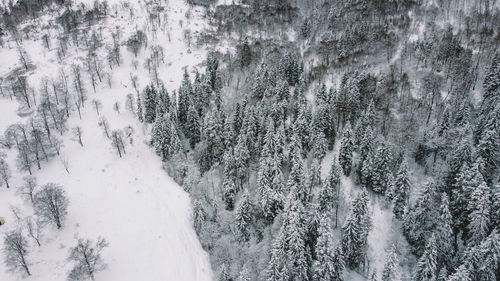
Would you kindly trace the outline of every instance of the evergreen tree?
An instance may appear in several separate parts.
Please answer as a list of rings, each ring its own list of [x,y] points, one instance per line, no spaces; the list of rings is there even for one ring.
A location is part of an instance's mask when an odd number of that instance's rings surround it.
[[[352,137],[352,131],[351,133],[350,123],[348,122],[345,127],[344,129],[339,152],[339,163],[342,168],[343,172],[345,176],[349,176],[351,171],[354,145]]]
[[[469,270],[463,265],[461,265],[455,272],[455,273],[449,276],[447,280],[448,281],[469,281],[473,280],[471,279]]]
[[[142,122],[144,121],[143,110],[142,102],[140,96],[138,92],[137,97],[137,115],[140,122]]]
[[[396,218],[402,219],[405,209],[408,203],[409,195],[411,187],[406,160],[403,160],[400,165],[395,181],[393,188],[393,190],[389,195],[389,199],[393,198],[392,199],[394,203],[393,212]]]
[[[356,268],[363,263],[366,256],[367,246],[367,239],[369,231],[371,227],[371,220],[368,211],[368,200],[366,192],[362,191],[357,198],[353,200],[351,212],[344,225],[342,228],[342,238],[341,243],[343,252],[345,257],[346,263],[350,268]]]
[[[489,187],[487,186],[485,182],[481,182],[474,190],[471,195],[471,199],[468,204],[469,216],[469,220],[468,229],[470,233],[470,243],[473,245],[478,245],[487,235],[489,230],[490,220],[490,210],[491,206],[490,193]]]
[[[414,275],[414,281],[424,281],[435,280],[437,272],[437,251],[436,238],[434,234],[427,242],[423,255],[418,259],[416,271]]]
[[[340,198],[340,168],[337,162],[333,161],[328,177],[323,183],[322,187],[319,194],[318,201],[320,210],[324,213],[330,213],[335,211],[335,227],[337,227],[338,221],[338,209]]]
[[[381,279],[383,281],[392,281],[396,280],[396,277],[397,255],[395,246],[393,245],[389,250],[386,255],[386,257]]]
[[[170,108],[171,107],[169,94],[167,90],[162,86],[158,93],[158,104],[156,108],[157,109],[157,113],[156,115],[161,117],[162,116],[166,113],[169,112]]]
[[[144,121],[147,123],[153,123],[156,119],[156,113],[158,101],[157,95],[156,91],[154,87],[148,85],[144,91],[143,95],[144,109]]]
[[[161,117],[157,119],[153,125],[151,133],[151,142],[157,154],[161,156],[163,161],[167,160],[174,154],[181,150],[181,143],[174,124],[171,119],[170,115],[168,113]]]
[[[424,184],[422,191],[416,200],[415,204],[409,208],[404,218],[403,225],[403,232],[409,242],[415,249],[417,255],[423,252],[423,246],[430,235],[435,228],[439,217],[439,209],[435,207],[440,205],[440,200],[435,183],[432,180]]]
[[[287,204],[283,226],[285,230],[285,239],[287,247],[287,258],[290,263],[289,280],[295,280],[297,281],[302,280],[306,281],[309,280],[310,273],[309,272],[310,266],[308,262],[308,255],[305,242],[306,233],[304,217],[304,207],[302,202],[298,197],[295,190],[291,190],[287,200]]]
[[[198,113],[195,107],[192,104],[189,106],[187,118],[186,133],[186,137],[189,138],[190,144],[192,148],[200,141],[200,123]]]
[[[192,85],[186,68],[183,75],[183,79],[179,88],[178,93],[178,117],[179,123],[183,128],[187,122],[187,118],[189,107],[191,103]]]
[[[218,281],[230,281],[231,279],[227,268],[226,263],[222,263],[220,271]]]
[[[236,226],[240,239],[244,241],[248,241],[250,237],[250,229],[249,229],[252,217],[252,211],[253,207],[249,196],[248,190],[245,190],[241,198],[240,203],[237,208],[235,212],[235,216]]]
[[[369,170],[365,179],[365,184],[371,187],[375,192],[379,193],[384,194],[387,189],[391,187],[392,183],[392,173],[391,169],[392,155],[388,147],[385,143],[382,143],[377,149],[373,159],[370,163],[374,164]]]
[[[238,280],[239,281],[250,281],[250,274],[248,269],[246,265],[244,265],[239,275]]]
[[[311,139],[313,156],[317,159],[323,159],[326,154],[328,147],[327,141],[323,132],[319,131],[320,132],[313,133],[312,140]]]
[[[438,248],[438,254],[437,258],[438,264],[438,268],[445,266],[450,269],[452,268],[452,264],[454,252],[453,245],[453,232],[452,228],[453,220],[449,208],[449,202],[447,194],[443,193],[441,196],[441,201],[440,212],[438,221],[436,225],[436,236]]]
[[[281,228],[279,234],[273,242],[271,252],[271,258],[269,262],[266,270],[267,276],[267,281],[287,281],[289,278],[288,273],[288,269],[286,265],[287,256],[286,255],[286,250],[285,239],[284,232],[285,234],[284,228]]]
[[[327,215],[322,215],[319,228],[319,235],[315,249],[317,258],[315,265],[314,280],[323,281],[332,281],[334,280],[339,281],[343,280],[344,261],[339,248],[334,251],[334,240],[331,232],[330,219]]]

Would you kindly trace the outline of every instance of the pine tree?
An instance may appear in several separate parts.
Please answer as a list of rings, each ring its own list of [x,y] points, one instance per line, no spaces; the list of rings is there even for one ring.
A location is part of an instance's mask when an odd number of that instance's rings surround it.
[[[490,222],[490,210],[491,204],[489,187],[487,186],[485,182],[481,182],[474,190],[471,195],[471,199],[468,204],[469,216],[469,220],[468,229],[470,233],[470,240],[469,242],[473,245],[477,245],[487,236],[489,228]]]
[[[178,116],[179,124],[183,127],[184,127],[187,121],[187,117],[189,108],[191,102],[191,98],[190,98],[192,90],[191,82],[186,68],[184,71],[183,79],[181,83],[181,85],[178,91]]]
[[[316,246],[316,255],[317,259],[315,265],[314,280],[325,281],[337,280],[339,281],[343,280],[343,276],[344,263],[342,255],[339,248],[334,251],[334,240],[331,232],[330,219],[327,215],[323,215],[320,220],[319,235]]]
[[[170,108],[171,107],[169,94],[167,90],[162,86],[158,93],[158,98],[157,113],[156,115],[161,117],[162,116],[166,113],[169,112]]]
[[[238,277],[237,281],[250,281],[250,274],[248,269],[246,265],[247,264],[245,264],[240,272],[239,276]]]
[[[435,228],[439,218],[439,210],[436,206],[440,206],[440,200],[435,183],[431,180],[424,184],[422,191],[416,200],[415,204],[409,208],[404,218],[403,225],[403,232],[409,242],[415,249],[416,254],[421,254],[423,251],[423,246],[429,235]]]
[[[317,159],[323,159],[328,149],[328,144],[325,135],[322,131],[317,131],[319,132],[313,133],[313,134],[311,142],[312,144],[312,148],[313,156]]]
[[[340,197],[340,168],[337,162],[333,161],[328,177],[323,183],[322,187],[320,191],[318,201],[320,210],[324,213],[329,213],[335,210],[335,228],[338,224],[338,209]]]
[[[230,281],[231,279],[227,268],[226,263],[222,263],[220,271],[218,281]]]
[[[305,242],[306,232],[304,218],[304,207],[302,202],[298,197],[295,190],[291,190],[288,199],[283,226],[285,229],[285,239],[287,247],[287,257],[290,264],[290,272],[289,270],[290,280],[309,280],[309,271],[310,267],[308,263],[308,255]]]
[[[157,154],[161,156],[163,161],[167,160],[174,154],[181,150],[181,143],[174,124],[171,119],[170,115],[167,113],[162,117],[156,120],[154,124],[151,132],[152,136],[151,138],[151,142],[156,151]]]
[[[192,149],[200,140],[200,123],[198,113],[195,107],[192,104],[189,106],[187,118],[186,133],[186,137],[189,138],[190,144]]]
[[[443,193],[441,196],[441,201],[440,212],[438,221],[436,225],[436,236],[438,248],[438,259],[437,259],[439,268],[441,268],[443,265],[451,269],[454,254],[453,241],[453,232],[452,228],[453,220],[449,208],[449,202],[447,194]]]
[[[408,203],[409,195],[411,187],[406,160],[403,160],[400,165],[395,181],[393,189],[394,190],[390,193],[389,200],[391,196],[394,203],[393,213],[397,219],[402,219],[405,209]]]
[[[142,122],[144,121],[143,110],[142,102],[140,96],[138,92],[137,97],[137,115],[140,122]]]
[[[437,272],[437,251],[436,238],[434,234],[427,242],[423,255],[418,259],[416,271],[414,275],[414,281],[424,281],[435,280]]]
[[[456,271],[456,272],[448,277],[447,281],[472,281],[469,270],[463,265],[461,265]]]
[[[493,96],[494,95],[496,90],[500,87],[500,54],[498,51],[495,55],[490,67],[488,71],[485,76],[483,83],[483,87],[485,91],[485,98],[489,98]]]
[[[391,185],[392,172],[390,167],[392,160],[392,155],[388,147],[384,142],[378,148],[371,163],[373,164],[372,170],[368,172],[368,178],[365,182],[365,184],[371,187],[374,191],[378,193],[385,194],[385,192]]]
[[[352,131],[351,133],[350,123],[348,122],[345,127],[344,129],[339,152],[339,164],[341,165],[343,172],[345,176],[349,176],[351,171],[354,145],[352,137]]]
[[[239,183],[238,188],[240,189],[245,181],[247,180],[248,176],[248,167],[251,155],[247,145],[248,136],[243,132],[239,137],[236,145],[234,149],[234,158],[236,170],[236,177]]]
[[[287,256],[286,255],[286,250],[285,239],[284,232],[285,234],[284,228],[281,228],[279,234],[273,242],[271,252],[271,258],[269,262],[266,270],[267,276],[267,281],[287,281],[289,278],[288,273],[288,269],[286,265]]]
[[[367,247],[367,239],[369,231],[371,227],[371,220],[368,211],[368,200],[366,192],[362,191],[357,198],[353,200],[351,212],[344,225],[342,228],[342,238],[341,243],[343,252],[345,257],[346,263],[350,268],[356,268],[363,263],[366,255]]]
[[[151,86],[148,85],[144,91],[143,95],[144,109],[144,121],[147,123],[152,123],[155,121],[156,117],[156,109],[158,102],[157,94],[155,88]]]
[[[245,190],[241,198],[240,203],[237,208],[235,212],[235,218],[237,231],[239,236],[242,241],[248,241],[250,237],[250,226],[252,218],[252,210],[253,208],[248,191],[249,190]]]
[[[383,281],[391,281],[396,280],[396,277],[397,255],[395,246],[393,245],[389,250],[386,255],[386,257],[381,279]]]

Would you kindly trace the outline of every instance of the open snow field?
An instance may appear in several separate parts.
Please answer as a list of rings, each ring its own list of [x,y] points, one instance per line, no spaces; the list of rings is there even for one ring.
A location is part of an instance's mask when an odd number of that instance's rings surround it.
[[[66,260],[70,248],[76,244],[77,237],[95,240],[101,235],[111,244],[103,252],[103,257],[109,268],[97,274],[96,280],[187,280],[213,280],[208,256],[201,247],[191,222],[191,207],[188,194],[168,176],[161,166],[161,161],[146,143],[148,131],[125,107],[125,96],[130,93],[135,94],[130,82],[130,73],[137,75],[140,90],[149,82],[148,73],[140,65],[136,71],[132,66],[133,55],[122,46],[123,62],[119,68],[113,70],[112,85],[110,89],[103,80],[94,94],[90,85],[86,85],[88,99],[80,120],[75,110],[68,121],[69,131],[64,134],[60,156],[42,164],[42,169],[34,171],[39,186],[51,182],[62,184],[69,199],[68,216],[61,231],[49,226],[43,230],[41,247],[31,244],[28,257],[32,274],[29,280],[66,280],[73,263]],[[204,25],[194,10],[191,23],[179,22],[184,18],[187,8],[183,1],[170,1],[168,10],[169,34],[158,32],[158,38],[148,38],[150,44],[160,44],[165,50],[165,64],[160,69],[161,77],[170,92],[179,86],[183,66],[194,67],[206,57],[206,50],[188,50],[179,24],[189,25],[193,33]],[[69,71],[70,64],[75,63],[85,54],[71,45],[68,56],[60,65],[56,58],[55,50],[48,51],[42,47],[42,40],[24,40],[24,46],[36,69],[28,74],[31,85],[38,89],[40,77],[56,75],[60,66]],[[16,171],[16,149],[8,152],[9,163],[13,173],[11,188],[0,187],[0,216],[5,217],[7,224],[0,227],[0,236],[20,225],[10,208],[17,208],[21,217],[33,215],[31,203],[23,201],[15,192],[26,174]],[[120,159],[98,123],[100,115],[108,119],[111,129],[122,129],[130,125],[134,132],[126,140],[126,154]],[[104,38],[110,40],[109,29],[119,26],[123,29],[122,40],[126,40],[135,27],[142,24],[141,17],[146,18],[138,5],[133,18],[109,18],[105,20]],[[27,121],[30,116],[22,117],[17,116],[17,102],[0,98],[0,129],[2,133],[10,124]],[[24,280],[19,274],[8,273],[3,261],[0,265],[0,280]],[[3,48],[0,52],[0,62],[16,62],[15,49],[7,50]],[[73,137],[70,130],[79,125],[83,131],[83,148]],[[103,106],[99,117],[90,102],[94,99],[100,100]],[[120,104],[120,114],[112,109],[115,102]],[[7,67],[2,67],[0,75],[4,75],[11,70]],[[63,164],[67,163],[68,173]],[[0,249],[4,240],[0,239]]]

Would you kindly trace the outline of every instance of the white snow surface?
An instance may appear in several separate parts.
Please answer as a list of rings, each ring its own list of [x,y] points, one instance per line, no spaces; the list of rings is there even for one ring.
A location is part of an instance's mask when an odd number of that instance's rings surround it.
[[[168,176],[161,166],[161,161],[147,144],[149,130],[136,120],[132,113],[125,109],[125,95],[134,92],[130,83],[130,72],[139,77],[139,90],[149,83],[148,72],[141,66],[147,52],[143,49],[137,59],[140,63],[136,71],[131,65],[133,58],[124,46],[122,50],[123,60],[121,67],[112,69],[112,87],[108,88],[103,80],[94,94],[86,76],[85,81],[88,98],[80,120],[75,109],[68,121],[68,128],[81,127],[83,131],[83,148],[68,131],[62,137],[63,145],[60,156],[42,164],[42,169],[33,171],[39,186],[51,182],[62,184],[69,199],[68,216],[61,231],[49,226],[44,229],[40,248],[30,241],[28,260],[33,275],[26,280],[66,280],[73,263],[67,260],[70,248],[76,245],[77,238],[96,240],[100,235],[110,243],[103,253],[103,258],[108,265],[107,269],[96,274],[96,280],[146,281],[165,280],[194,281],[213,280],[208,254],[203,250],[192,226],[190,200],[188,194]],[[184,17],[187,7],[183,0],[171,1],[167,10],[171,40],[167,40],[167,34],[158,31],[158,37],[154,38],[148,34],[149,44],[160,44],[165,48],[166,63],[160,69],[161,77],[170,92],[179,86],[184,66],[195,67],[206,57],[206,50],[201,49],[188,52],[183,37],[183,28],[189,25],[193,33],[205,26],[195,10],[189,24]],[[16,192],[26,174],[17,171],[15,163],[16,151],[6,151],[13,175],[10,190],[0,186],[0,216],[5,217],[7,224],[0,227],[0,238],[7,232],[18,228],[23,223],[16,220],[10,207],[18,208],[22,218],[33,215],[31,203],[23,201]],[[85,53],[71,46],[68,56],[60,66],[57,61],[55,50],[48,51],[42,47],[42,40],[25,40],[23,45],[37,67],[29,76],[30,84],[38,90],[41,76],[56,76],[59,67],[64,67],[68,74],[70,64],[76,63]],[[135,131],[127,140],[126,154],[120,159],[98,124],[99,117],[91,104],[92,99],[99,99],[103,105],[100,115],[108,119],[111,129],[121,129],[130,125]],[[120,17],[107,19],[103,26],[112,31],[117,25],[122,29],[124,41],[135,28],[135,24],[147,22],[146,12],[137,6],[134,20]],[[0,134],[11,124],[29,119],[17,116],[18,103],[0,97]],[[0,281],[25,280],[20,274],[8,272],[4,263],[0,262]],[[12,49],[2,48],[0,52],[0,61],[5,62],[17,61]],[[112,109],[115,102],[119,102],[121,110],[119,114]],[[4,76],[12,67],[2,67],[0,75]],[[109,32],[104,31],[105,41],[111,40]],[[64,168],[64,162],[68,163],[69,174]],[[180,19],[184,19],[183,27],[179,27]],[[0,239],[0,249],[4,240]]]

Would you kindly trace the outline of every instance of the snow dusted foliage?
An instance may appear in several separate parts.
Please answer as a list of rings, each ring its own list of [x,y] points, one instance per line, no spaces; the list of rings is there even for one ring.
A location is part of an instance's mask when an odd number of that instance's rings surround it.
[[[500,221],[500,99],[500,55],[498,51],[499,4],[490,0],[425,1],[279,0],[216,1],[212,0],[129,1],[113,0],[37,1],[19,0],[0,3],[0,136],[0,187],[0,215],[5,239],[0,240],[6,263],[0,265],[0,279],[22,278],[24,274],[35,280],[90,279],[102,280],[239,280],[243,281],[374,280],[478,280],[499,280],[498,226]],[[82,235],[103,239],[73,241]],[[7,269],[22,273],[2,278]],[[70,262],[62,262],[70,247]]]

